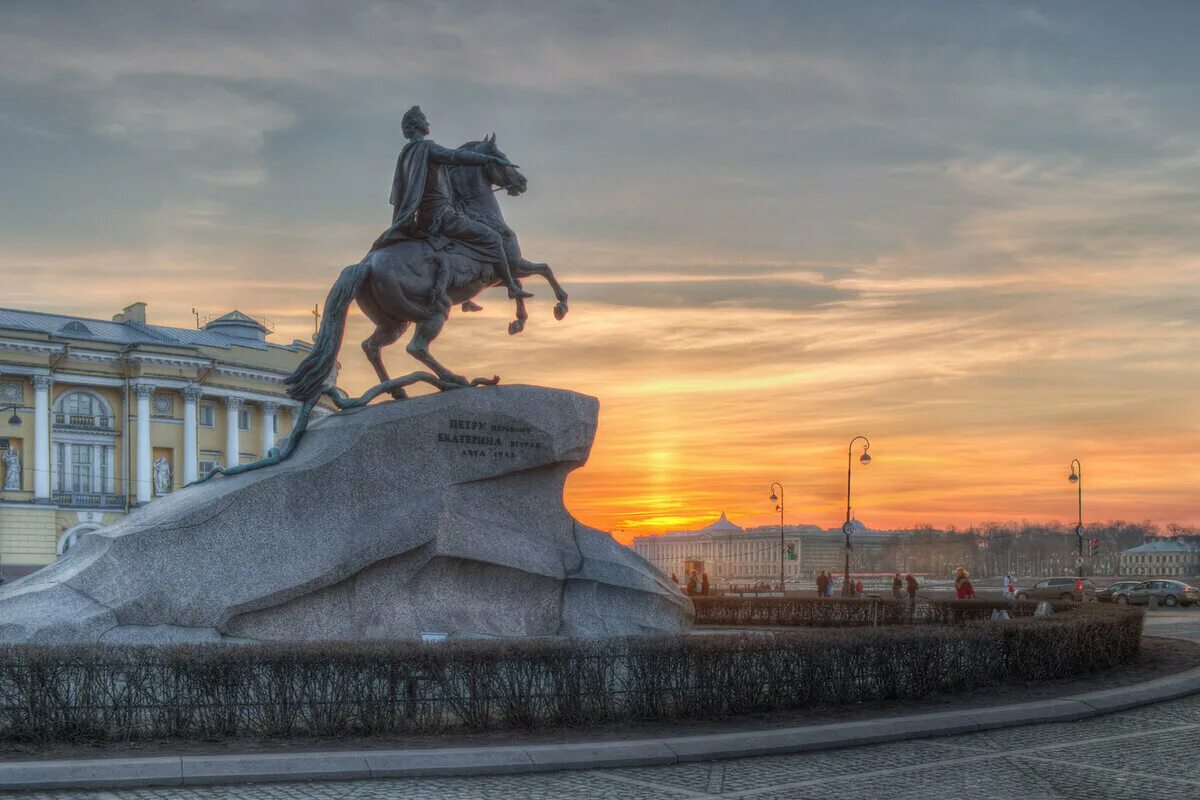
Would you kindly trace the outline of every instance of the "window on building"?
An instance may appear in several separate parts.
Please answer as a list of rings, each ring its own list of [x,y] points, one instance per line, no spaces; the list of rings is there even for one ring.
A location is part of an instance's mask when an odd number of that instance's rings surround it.
[[[198,408],[199,418],[199,425],[206,427],[215,427],[215,422],[216,414],[214,405],[210,403],[201,403]]]
[[[90,395],[82,392],[73,392],[66,397],[64,401],[64,409],[67,414],[82,416],[92,416],[96,413],[95,402],[94,398]]]
[[[70,491],[78,493],[87,493],[92,491],[92,465],[93,447],[89,445],[82,445],[76,444],[71,447],[71,482]]]
[[[205,477],[212,473],[218,465],[218,461],[214,460],[200,459],[198,462],[198,472],[201,477]]]
[[[240,431],[248,431],[251,429],[250,416],[250,410],[243,408],[238,410],[238,426]]]

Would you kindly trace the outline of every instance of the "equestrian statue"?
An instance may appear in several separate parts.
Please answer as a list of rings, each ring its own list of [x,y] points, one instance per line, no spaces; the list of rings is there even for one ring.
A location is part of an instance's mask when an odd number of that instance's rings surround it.
[[[533,296],[524,290],[519,280],[534,274],[544,278],[556,294],[555,318],[561,320],[568,311],[568,297],[548,265],[525,260],[514,232],[506,225],[495,195],[501,188],[514,198],[526,192],[527,179],[497,146],[495,133],[452,150],[431,141],[429,120],[417,105],[403,115],[402,132],[407,141],[397,161],[390,200],[394,208],[392,223],[360,262],[344,268],[328,294],[322,319],[310,353],[285,380],[290,397],[302,403],[289,435],[260,460],[246,464],[218,467],[200,481],[217,474],[232,475],[282,462],[291,455],[305,432],[312,411],[325,395],[340,409],[361,407],[385,393],[399,400],[407,398],[405,387],[421,381],[444,390],[499,383],[499,377],[468,379],[449,370],[430,353],[430,343],[439,335],[454,305],[466,312],[482,310],[473,299],[487,288],[503,286],[515,304],[515,318],[507,327],[510,334],[520,333],[528,317],[524,301]],[[347,313],[353,300],[376,327],[361,346],[381,382],[358,398],[351,398],[330,382],[345,330]],[[401,338],[411,324],[415,329],[406,351],[433,372],[417,371],[392,379],[382,361],[381,350]]]

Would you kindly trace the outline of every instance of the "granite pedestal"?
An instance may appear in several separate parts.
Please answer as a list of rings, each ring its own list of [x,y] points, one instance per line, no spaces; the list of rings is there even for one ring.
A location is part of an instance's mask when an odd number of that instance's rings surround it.
[[[596,431],[598,400],[572,392],[525,386],[502,386],[458,390],[339,413],[313,424],[293,456],[281,465],[188,487],[137,510],[107,529],[83,535],[71,550],[52,565],[0,589],[0,642],[71,643],[91,642],[326,641],[397,639],[437,633],[452,636],[599,636],[685,632],[692,619],[692,603],[646,561],[602,532],[578,523],[565,509],[561,495],[567,474],[585,463]]]

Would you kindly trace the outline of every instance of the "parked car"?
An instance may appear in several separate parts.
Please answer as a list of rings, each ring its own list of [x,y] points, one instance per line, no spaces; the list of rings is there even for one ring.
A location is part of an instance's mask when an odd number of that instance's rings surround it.
[[[1150,597],[1155,596],[1160,604],[1170,607],[1181,605],[1185,606],[1200,601],[1200,589],[1179,581],[1171,580],[1152,580],[1139,583],[1128,589],[1113,594],[1113,601],[1119,604],[1148,604]]]
[[[1095,591],[1095,585],[1090,579],[1073,577],[1054,577],[1040,580],[1031,587],[1018,589],[1015,596],[1019,600],[1066,600],[1079,602],[1094,599]]]
[[[1140,581],[1121,581],[1096,591],[1095,595],[1095,599],[1099,601],[1109,602],[1113,601],[1114,595],[1118,593],[1127,591],[1140,583]]]

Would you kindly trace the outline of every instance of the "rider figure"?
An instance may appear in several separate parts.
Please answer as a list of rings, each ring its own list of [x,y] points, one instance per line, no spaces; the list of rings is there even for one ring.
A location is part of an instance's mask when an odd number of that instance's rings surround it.
[[[496,265],[496,273],[507,287],[509,299],[533,297],[514,283],[500,233],[484,224],[459,213],[455,208],[446,167],[451,165],[482,166],[488,163],[512,166],[506,159],[463,149],[447,149],[428,138],[431,126],[419,106],[412,106],[402,118],[402,132],[408,141],[398,159],[390,201],[394,208],[392,227],[376,240],[371,250],[377,250],[404,239],[427,239],[437,250],[442,248],[446,238],[464,246],[472,256]]]

